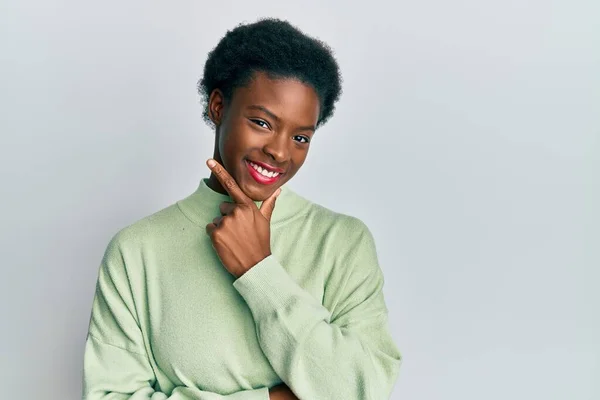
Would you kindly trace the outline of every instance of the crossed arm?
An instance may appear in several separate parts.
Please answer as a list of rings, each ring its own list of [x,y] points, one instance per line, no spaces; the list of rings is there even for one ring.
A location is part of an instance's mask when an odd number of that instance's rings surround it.
[[[274,255],[267,257],[234,281],[233,285],[246,301],[253,315],[261,348],[279,377],[289,388],[258,388],[225,395],[203,391],[196,387],[177,387],[168,395],[154,391],[153,386],[156,379],[143,343],[121,250],[121,244],[115,238],[110,244],[101,265],[90,325],[90,333],[86,342],[84,370],[84,398],[88,400],[239,400],[291,398],[290,389],[297,398],[306,400],[333,399],[363,400],[388,398],[398,374],[401,358],[388,330],[387,313],[382,291],[383,277],[378,265],[372,236],[360,221],[352,220],[351,232],[355,232],[350,244],[351,251],[343,257],[346,273],[332,274],[329,281],[333,289],[326,294],[329,304],[333,304],[331,312],[294,281]]]
[[[339,267],[329,275],[325,295],[331,311],[296,283],[272,253],[253,265],[239,266],[243,273],[235,274],[226,255],[233,252],[225,247],[217,250],[225,266],[237,278],[232,284],[249,306],[255,322],[258,340],[263,352],[284,384],[271,388],[263,387],[224,395],[200,390],[196,387],[175,387],[168,396],[153,389],[156,378],[145,349],[131,289],[128,283],[128,273],[118,235],[109,244],[100,269],[85,353],[84,380],[84,400],[184,400],[321,399],[374,400],[388,399],[401,365],[401,356],[388,331],[388,314],[382,291],[384,279],[378,264],[374,240],[368,228],[357,218],[347,217],[342,220],[345,244]],[[243,202],[242,193],[222,167],[216,166],[216,172],[224,182],[237,202]],[[230,228],[223,236],[238,231]],[[209,230],[213,236],[216,225]]]

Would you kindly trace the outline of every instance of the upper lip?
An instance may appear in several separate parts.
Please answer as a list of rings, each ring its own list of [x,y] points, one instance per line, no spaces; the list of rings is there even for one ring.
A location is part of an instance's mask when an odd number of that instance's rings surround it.
[[[286,171],[284,169],[275,167],[269,164],[261,162],[248,159],[248,161],[250,161],[270,171],[278,172],[278,173],[282,174]]]

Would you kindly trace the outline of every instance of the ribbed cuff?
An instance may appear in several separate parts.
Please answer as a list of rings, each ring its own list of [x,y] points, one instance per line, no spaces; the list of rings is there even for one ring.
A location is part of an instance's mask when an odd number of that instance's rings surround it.
[[[252,309],[254,311],[284,307],[289,303],[294,295],[305,295],[304,290],[300,287],[280,264],[273,254],[267,257],[258,263],[233,282],[233,285],[245,299]]]
[[[271,316],[273,311],[285,309],[287,314],[301,303],[304,310],[310,307],[313,311],[329,312],[312,295],[299,286],[278,261],[273,254],[261,261],[233,282],[233,286],[242,296],[250,308],[255,319],[264,315]]]

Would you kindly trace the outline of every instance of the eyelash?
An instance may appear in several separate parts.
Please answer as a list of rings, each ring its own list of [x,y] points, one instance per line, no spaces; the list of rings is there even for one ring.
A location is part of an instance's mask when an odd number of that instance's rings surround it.
[[[252,122],[261,127],[270,129],[270,125],[266,122],[262,120],[258,119],[251,119]],[[305,141],[299,143],[309,143],[311,139],[306,136],[297,135],[293,137],[299,137],[305,139]],[[259,125],[262,124],[260,123],[265,124],[265,126]]]
[[[261,127],[265,128],[265,127],[270,129],[270,125],[266,122],[262,120],[258,119],[251,119],[252,122]],[[266,125],[267,126],[261,126],[260,123],[262,123]]]
[[[299,137],[305,139],[306,141],[304,142],[300,142],[303,143],[309,143],[310,141],[310,139],[308,137],[304,136],[297,135],[294,137]]]

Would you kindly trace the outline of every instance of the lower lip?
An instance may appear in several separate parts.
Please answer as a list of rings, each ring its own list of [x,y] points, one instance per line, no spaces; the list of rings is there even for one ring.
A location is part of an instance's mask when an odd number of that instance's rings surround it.
[[[275,177],[270,178],[263,175],[253,168],[247,160],[245,160],[248,169],[250,174],[258,183],[267,185],[275,183],[282,175],[281,173]]]

